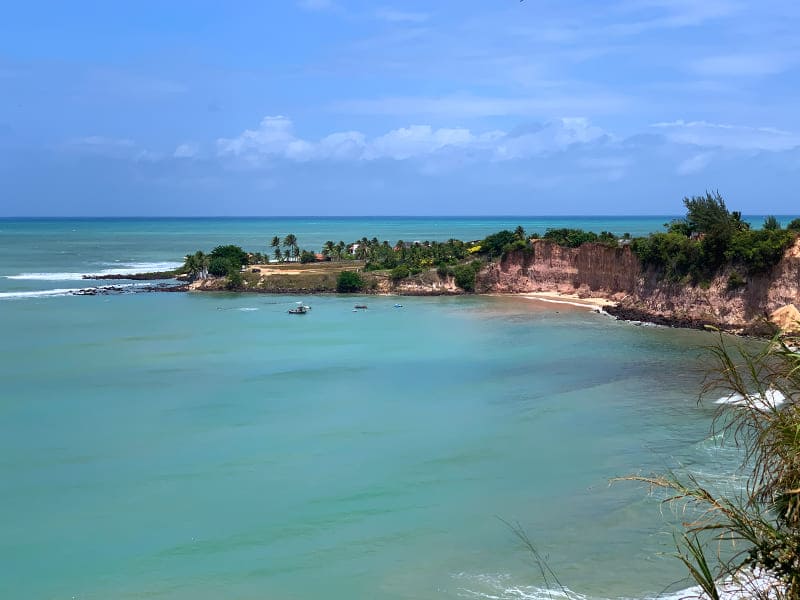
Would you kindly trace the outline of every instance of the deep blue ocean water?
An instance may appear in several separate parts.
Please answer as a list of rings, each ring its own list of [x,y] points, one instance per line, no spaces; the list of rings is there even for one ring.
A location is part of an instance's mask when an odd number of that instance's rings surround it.
[[[633,485],[607,483],[615,476],[678,467],[730,482],[737,457],[706,438],[713,408],[697,404],[703,345],[714,341],[710,333],[633,326],[575,307],[514,298],[402,298],[344,296],[295,297],[228,294],[135,294],[78,298],[55,291],[85,286],[80,274],[153,268],[178,262],[185,253],[231,242],[255,251],[274,235],[296,234],[302,246],[318,247],[327,239],[474,239],[519,223],[532,232],[562,225],[640,234],[659,228],[666,218],[512,219],[406,219],[0,220],[0,532],[0,598],[329,599],[547,598],[537,566],[502,520],[521,525],[568,589],[590,598],[642,598],[685,586],[678,563],[662,554],[671,551],[670,527],[657,499]],[[310,314],[298,318],[285,312],[299,300],[313,305]],[[370,309],[353,314],[352,305],[361,301]]]

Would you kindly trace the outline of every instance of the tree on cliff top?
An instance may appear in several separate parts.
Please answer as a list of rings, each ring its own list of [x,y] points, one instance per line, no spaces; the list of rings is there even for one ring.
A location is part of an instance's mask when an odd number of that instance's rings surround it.
[[[723,231],[731,232],[735,230],[749,229],[749,225],[741,219],[741,213],[737,211],[731,212],[727,209],[725,202],[717,190],[713,194],[709,192],[702,196],[685,197],[683,201],[687,210],[686,221],[689,233],[701,233],[708,234],[719,233]]]
[[[222,259],[239,269],[248,263],[248,255],[240,246],[230,244],[232,245],[221,245],[214,248],[211,252],[209,256],[211,260],[216,259]]]
[[[189,275],[192,280],[198,278],[204,278],[208,275],[209,261],[209,257],[199,250],[193,254],[187,255],[185,258],[184,269]]]

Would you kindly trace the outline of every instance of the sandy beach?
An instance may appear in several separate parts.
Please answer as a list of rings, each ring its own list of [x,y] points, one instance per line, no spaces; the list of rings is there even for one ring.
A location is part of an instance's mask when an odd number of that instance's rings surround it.
[[[616,302],[604,298],[596,297],[581,297],[573,293],[549,292],[525,292],[517,295],[518,297],[545,302],[563,304],[567,304],[575,306],[583,306],[595,309],[601,309],[610,306],[616,306]]]

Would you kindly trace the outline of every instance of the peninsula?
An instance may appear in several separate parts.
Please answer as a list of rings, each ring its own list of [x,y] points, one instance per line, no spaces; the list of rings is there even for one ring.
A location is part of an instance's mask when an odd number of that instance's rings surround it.
[[[479,241],[389,241],[365,238],[349,243],[328,241],[318,253],[301,249],[295,235],[273,236],[268,253],[248,252],[235,245],[218,246],[207,254],[201,251],[188,255],[182,268],[170,274],[186,281],[188,291],[227,291],[289,294],[338,293],[425,295],[468,294],[524,294],[534,298],[560,298],[567,302],[592,299],[617,318],[686,327],[714,326],[732,332],[767,335],[778,328],[795,330],[792,317],[800,300],[800,219],[794,219],[784,228],[775,217],[767,217],[759,229],[750,226],[738,212],[729,211],[719,193],[684,198],[686,217],[665,224],[665,231],[638,238],[606,232],[595,233],[576,229],[549,229],[542,235],[526,233],[522,227],[497,232]],[[156,279],[166,274],[149,274]]]

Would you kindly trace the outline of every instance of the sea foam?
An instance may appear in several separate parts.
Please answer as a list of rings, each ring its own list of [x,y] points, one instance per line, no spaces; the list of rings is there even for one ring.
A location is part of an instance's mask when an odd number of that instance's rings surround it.
[[[750,394],[746,398],[740,394],[736,393],[718,399],[713,403],[722,405],[743,406],[750,405],[760,410],[773,409],[785,403],[785,396],[779,391],[772,389],[768,389],[763,395],[755,394]]]
[[[6,275],[5,279],[18,280],[61,281],[77,281],[94,276],[119,275],[131,275],[140,273],[166,271],[172,270],[180,267],[182,263],[170,262],[143,262],[141,263],[125,263],[122,267],[108,268],[91,272],[38,272],[22,273],[15,275]]]
[[[121,285],[115,284],[111,286],[88,286],[73,288],[59,288],[43,290],[14,291],[12,292],[0,292],[0,300],[48,297],[60,297],[73,295],[77,292],[88,289],[107,290],[131,290],[138,287],[145,287],[149,285],[149,282],[135,282]]]
[[[65,288],[61,289],[41,290],[29,291],[7,292],[0,292],[0,299],[34,298],[39,297],[47,297],[66,296],[72,294],[84,288]]]
[[[568,588],[551,588],[513,584],[510,576],[502,574],[471,574],[459,573],[454,578],[459,581],[458,596],[464,598],[478,598],[490,600],[634,600],[620,598],[614,599],[597,596],[588,596],[574,591]],[[760,574],[753,576],[752,572],[748,572],[739,580],[732,578],[717,584],[721,600],[747,600],[755,596],[754,592],[762,593],[767,598],[779,598],[778,588],[780,584],[776,579],[766,574]],[[640,600],[683,600],[690,598],[697,600],[710,600],[698,585],[686,589],[649,596],[643,596]]]

